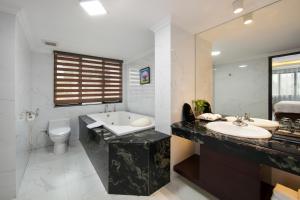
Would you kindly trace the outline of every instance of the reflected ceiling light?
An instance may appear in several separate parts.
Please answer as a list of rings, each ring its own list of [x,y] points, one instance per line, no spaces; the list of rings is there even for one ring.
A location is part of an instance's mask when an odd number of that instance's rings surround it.
[[[245,68],[249,66],[247,65],[241,65],[238,67],[243,68]]]
[[[221,51],[212,51],[211,54],[213,56],[217,56],[221,54]]]
[[[103,15],[107,14],[107,12],[103,5],[102,4],[99,0],[80,0],[80,5],[89,15],[94,16],[99,15]]]
[[[300,64],[300,60],[294,60],[292,61],[287,61],[277,62],[273,62],[272,65],[274,67],[278,67],[288,65],[295,65]]]
[[[244,10],[243,5],[243,0],[237,0],[232,3],[233,8],[233,12],[234,14],[238,14],[242,12]]]
[[[253,23],[253,15],[254,14],[250,13],[248,14],[243,17],[244,21],[245,26],[246,25],[250,25],[249,24]]]

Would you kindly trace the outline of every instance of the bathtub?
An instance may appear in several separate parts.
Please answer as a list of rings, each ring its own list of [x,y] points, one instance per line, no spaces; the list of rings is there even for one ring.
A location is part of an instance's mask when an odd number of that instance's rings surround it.
[[[122,111],[121,111],[116,112],[98,113],[86,115],[96,121],[99,124],[101,124],[106,128],[115,134],[119,136],[141,131],[153,128],[155,127],[155,121],[153,117]],[[149,123],[146,125],[139,125],[137,126],[135,122],[139,121],[144,119]]]

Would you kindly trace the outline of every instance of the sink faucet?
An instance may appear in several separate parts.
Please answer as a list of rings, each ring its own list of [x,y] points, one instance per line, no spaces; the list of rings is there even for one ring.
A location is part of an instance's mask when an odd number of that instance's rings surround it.
[[[249,125],[248,124],[244,122],[242,117],[238,116],[236,116],[236,120],[232,122],[234,125],[242,127],[245,126]]]
[[[250,113],[245,113],[244,118],[245,121],[254,122],[254,120],[250,118]]]

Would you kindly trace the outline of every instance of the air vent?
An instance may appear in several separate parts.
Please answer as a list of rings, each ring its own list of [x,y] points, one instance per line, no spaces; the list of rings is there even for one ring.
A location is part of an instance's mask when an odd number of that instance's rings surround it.
[[[48,46],[56,47],[57,45],[57,43],[56,42],[44,41],[44,44]]]

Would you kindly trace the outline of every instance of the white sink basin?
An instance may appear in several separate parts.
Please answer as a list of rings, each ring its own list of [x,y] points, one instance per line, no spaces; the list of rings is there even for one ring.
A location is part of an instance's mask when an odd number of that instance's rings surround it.
[[[250,125],[257,126],[273,132],[274,131],[279,127],[279,122],[275,121],[265,120],[267,119],[254,118],[250,118],[255,121],[251,122],[247,121],[244,121],[244,122]],[[230,122],[232,122],[236,120],[236,117],[226,117],[226,119]]]
[[[256,126],[250,125],[242,127],[234,125],[232,122],[211,122],[206,125],[207,129],[224,134],[233,136],[245,138],[260,139],[264,139],[271,138],[271,136],[272,136],[270,132],[262,128]]]

